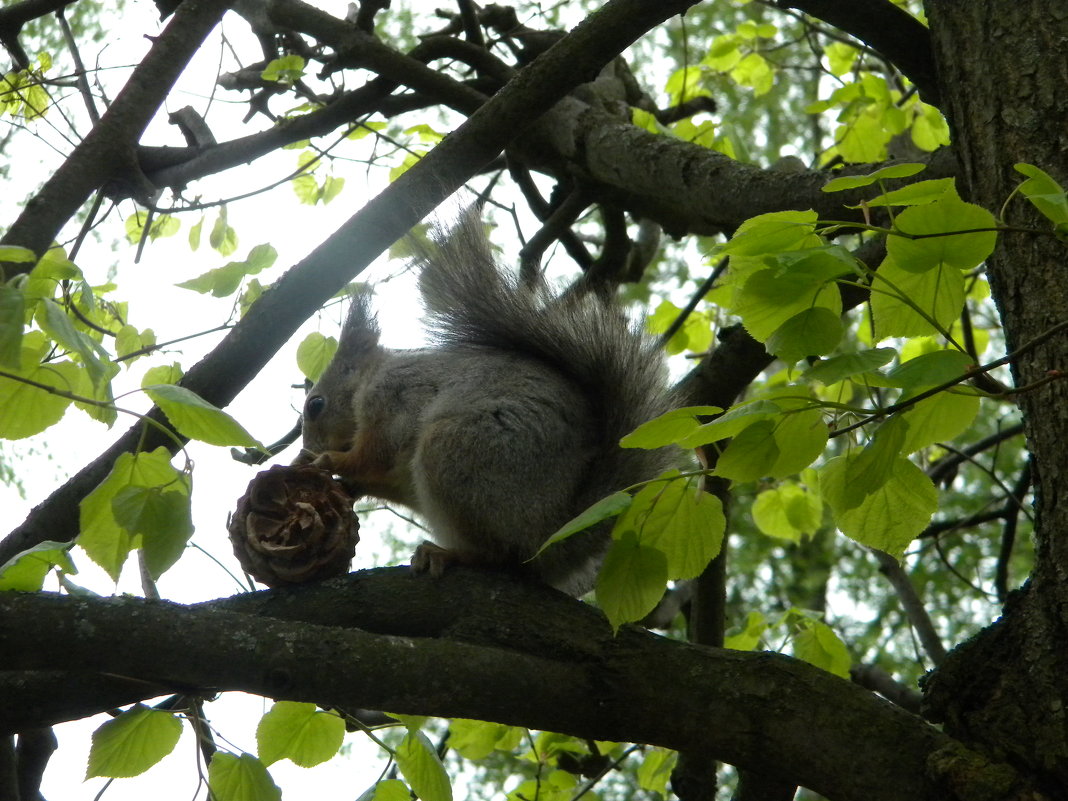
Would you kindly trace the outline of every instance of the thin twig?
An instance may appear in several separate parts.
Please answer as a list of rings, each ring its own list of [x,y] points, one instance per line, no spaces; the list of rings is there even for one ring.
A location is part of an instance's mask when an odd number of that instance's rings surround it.
[[[885,575],[897,594],[903,609],[913,628],[916,632],[925,651],[934,664],[940,664],[946,656],[946,650],[923,603],[909,577],[896,558],[876,549],[871,549],[880,565],[880,571]]]
[[[1023,433],[1023,424],[1019,423],[997,432],[967,447],[956,450],[934,463],[926,472],[931,481],[937,485],[948,478],[955,468],[965,461],[1005,441]]]
[[[1009,566],[1015,541],[1019,518],[1019,512],[1023,507],[1022,503],[1031,486],[1032,480],[1031,464],[1028,460],[1013,487],[1011,495],[1006,501],[1004,508],[1005,522],[1002,533],[1000,548],[995,570],[995,591],[999,602],[1003,603],[1007,600]]]
[[[669,327],[660,337],[661,344],[666,344],[682,327],[688,317],[696,308],[699,303],[711,290],[728,265],[729,259],[724,257],[714,267],[709,275]]]
[[[64,14],[64,9],[61,7],[55,12],[65,41],[75,66],[75,79],[80,93],[86,106],[88,115],[93,125],[97,124],[100,118],[94,102],[88,82],[86,69],[81,59],[77,45]]]

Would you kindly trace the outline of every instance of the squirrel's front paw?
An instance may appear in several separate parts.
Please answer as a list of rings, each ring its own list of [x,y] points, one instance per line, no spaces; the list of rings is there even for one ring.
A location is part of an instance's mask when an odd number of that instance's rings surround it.
[[[414,573],[427,573],[433,577],[440,577],[450,565],[460,563],[459,559],[455,553],[428,541],[423,541],[416,549],[411,559],[411,567]]]
[[[312,464],[325,470],[336,472],[337,468],[337,461],[336,457],[340,455],[337,451],[326,451],[314,456]]]

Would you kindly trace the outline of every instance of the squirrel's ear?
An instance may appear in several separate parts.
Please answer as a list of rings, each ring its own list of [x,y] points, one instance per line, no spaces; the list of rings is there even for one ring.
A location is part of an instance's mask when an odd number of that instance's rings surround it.
[[[340,334],[338,351],[346,353],[358,353],[372,349],[377,348],[379,340],[379,330],[376,319],[371,311],[370,298],[369,293],[357,293],[352,296],[350,308]]]

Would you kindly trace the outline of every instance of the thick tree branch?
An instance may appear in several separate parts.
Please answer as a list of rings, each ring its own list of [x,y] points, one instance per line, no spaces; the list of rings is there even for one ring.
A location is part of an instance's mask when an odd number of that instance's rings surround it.
[[[871,193],[866,189],[829,194],[820,190],[830,177],[819,169],[788,174],[738,162],[718,152],[673,137],[655,134],[631,124],[628,114],[613,114],[570,95],[552,109],[509,150],[531,167],[562,180],[580,179],[598,201],[615,205],[657,222],[670,235],[731,233],[743,220],[766,212],[787,209],[815,209],[822,219],[864,222],[862,212],[844,207],[857,205]],[[951,154],[945,148],[932,155],[924,178],[951,177],[956,169]],[[857,165],[840,174],[866,173],[877,167],[873,165]]]
[[[775,0],[778,7],[797,9],[820,19],[865,43],[895,65],[918,89],[925,102],[938,107],[941,101],[929,31],[925,26],[903,9],[889,0],[851,0],[845,3],[838,0]]]
[[[188,371],[181,384],[218,406],[225,407],[315,310],[501,151],[510,140],[578,84],[590,79],[612,58],[649,29],[691,6],[695,0],[611,0],[522,71],[453,133],[286,274],[253,307],[214,350]],[[104,478],[118,455],[142,446],[177,446],[149,430],[143,442],[141,425],[133,427],[107,451],[61,486],[0,544],[0,563],[43,540],[70,541],[78,532],[78,502]],[[208,0],[189,0],[192,6]],[[175,18],[187,7],[183,2]]]
[[[272,697],[423,714],[479,718],[598,739],[657,744],[669,748],[705,752],[736,765],[787,777],[832,799],[876,801],[978,797],[965,793],[955,797],[932,771],[930,757],[964,756],[957,744],[920,719],[850,683],[801,662],[776,654],[727,651],[674,642],[637,629],[623,629],[615,637],[597,610],[539,586],[518,585],[508,578],[457,569],[439,580],[412,576],[406,568],[379,569],[291,592],[262,592],[191,608],[127,598],[87,600],[41,594],[0,594],[0,638],[9,645],[0,655],[0,670],[54,670],[74,664],[87,671],[107,671],[176,687],[242,690]],[[973,775],[1006,770],[971,754]]]

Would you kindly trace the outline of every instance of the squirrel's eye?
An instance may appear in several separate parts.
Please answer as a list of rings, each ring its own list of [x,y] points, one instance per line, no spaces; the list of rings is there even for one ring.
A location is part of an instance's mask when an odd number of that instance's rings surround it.
[[[306,400],[305,409],[305,417],[309,420],[315,420],[322,413],[325,408],[326,404],[325,398],[320,395],[313,395]]]

